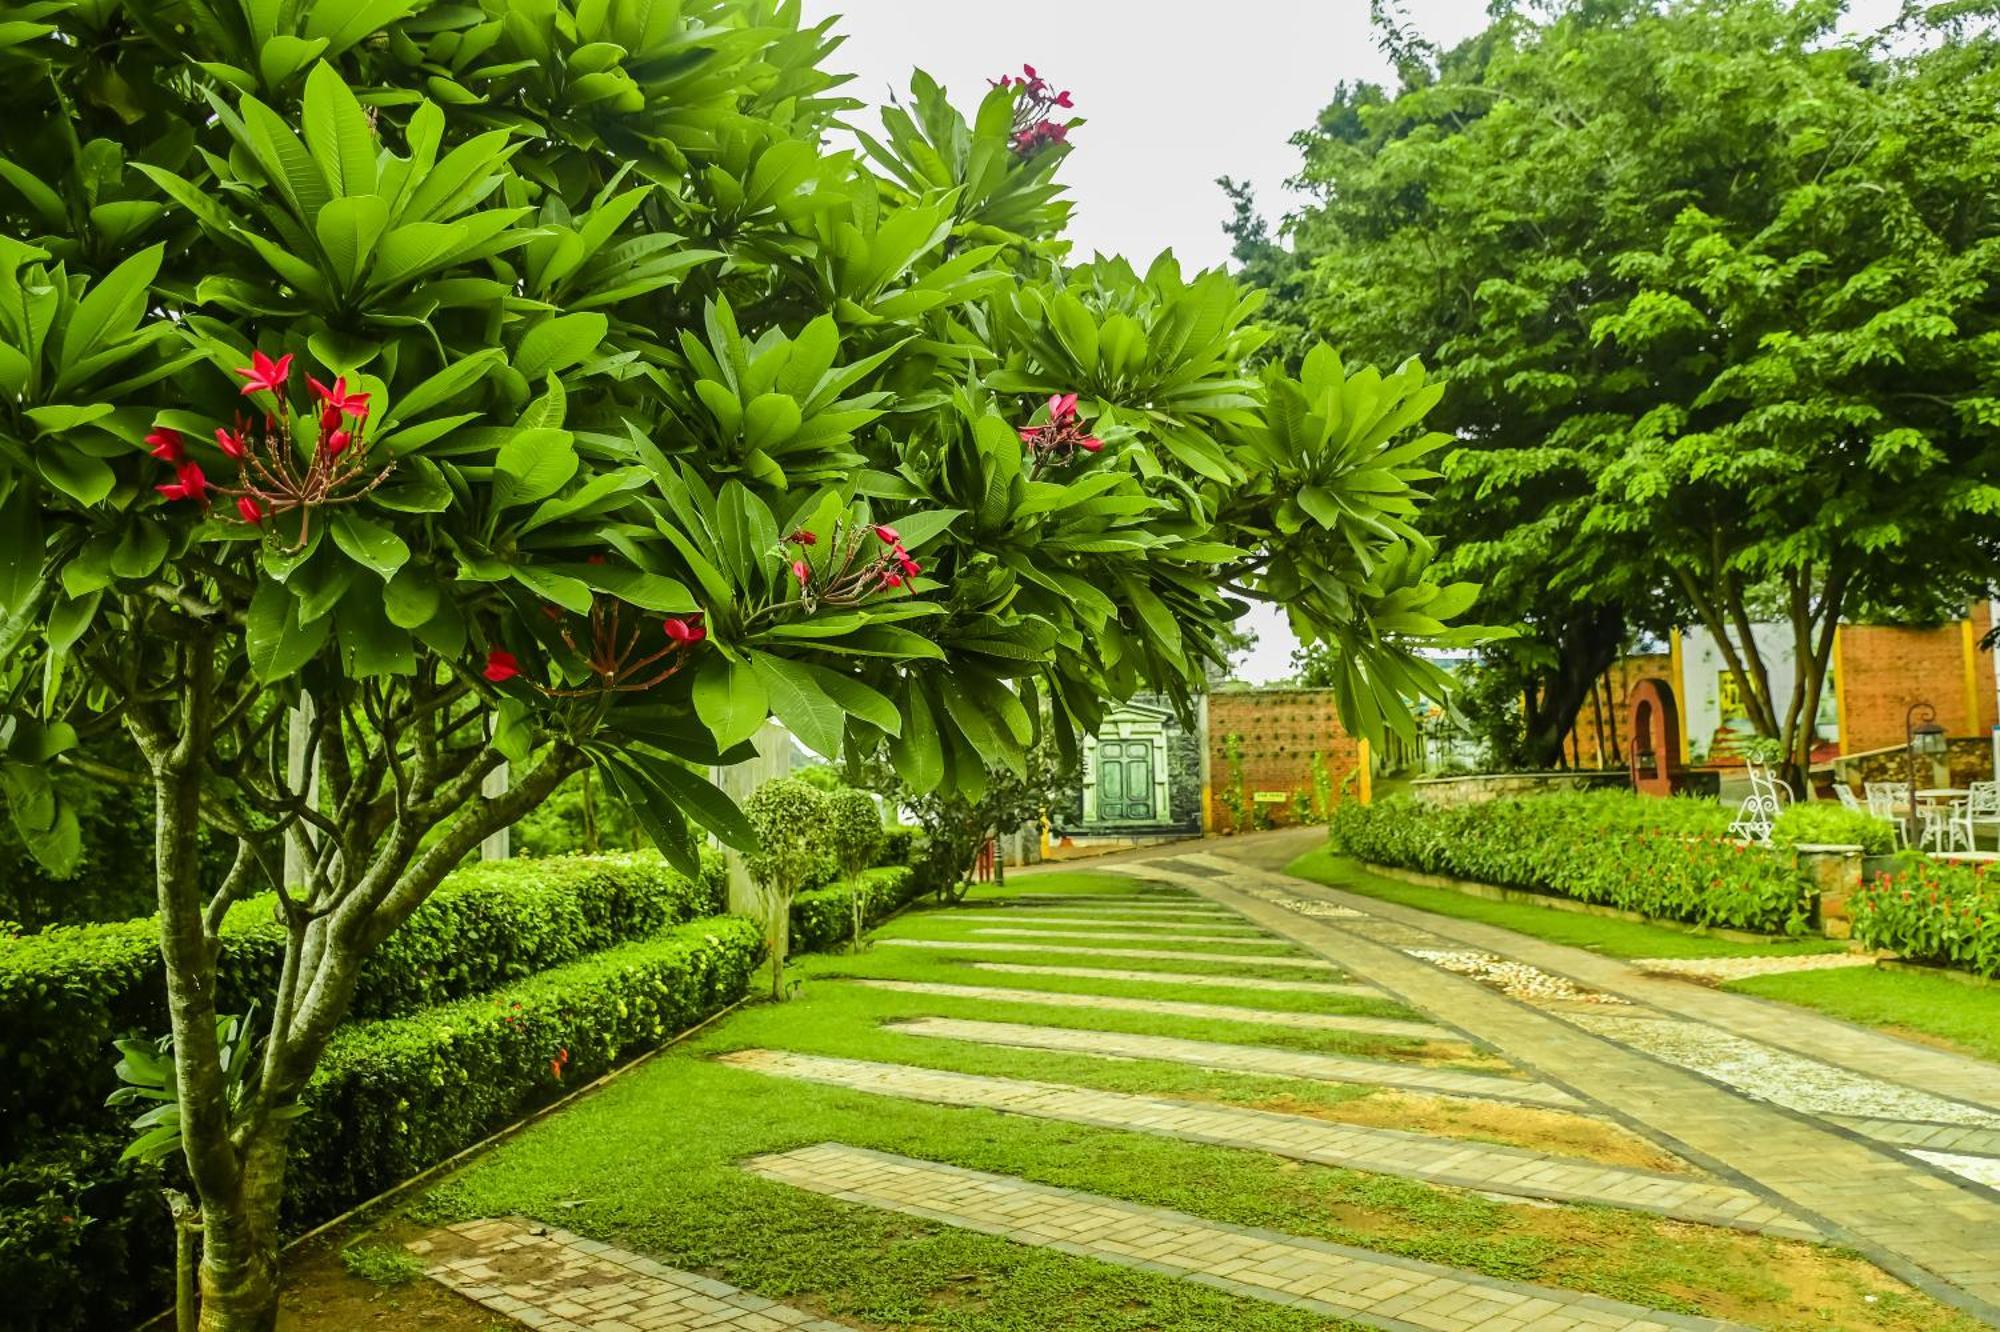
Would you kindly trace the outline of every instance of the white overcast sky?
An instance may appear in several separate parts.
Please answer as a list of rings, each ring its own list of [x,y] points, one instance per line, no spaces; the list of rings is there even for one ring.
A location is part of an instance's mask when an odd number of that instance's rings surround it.
[[[1299,161],[1289,136],[1312,123],[1341,81],[1390,82],[1390,69],[1371,39],[1367,0],[1229,0],[1197,4],[1172,0],[805,0],[809,16],[840,15],[845,41],[830,65],[858,76],[846,91],[872,105],[907,89],[909,71],[921,66],[947,87],[962,110],[975,104],[989,77],[1017,72],[1024,61],[1075,95],[1076,114],[1086,119],[1062,172],[1077,206],[1071,230],[1078,259],[1097,251],[1126,254],[1140,266],[1164,248],[1174,249],[1188,270],[1223,263],[1228,249],[1220,226],[1228,211],[1214,178],[1226,174],[1253,182],[1262,209],[1273,222],[1294,203],[1282,186]],[[1426,36],[1447,47],[1482,28],[1486,0],[1404,0],[1406,13]],[[1237,673],[1256,683],[1286,676],[1293,640],[1280,612],[1260,607],[1253,617],[1260,641]],[[1892,20],[1899,0],[1851,0],[1848,28],[1870,29]]]

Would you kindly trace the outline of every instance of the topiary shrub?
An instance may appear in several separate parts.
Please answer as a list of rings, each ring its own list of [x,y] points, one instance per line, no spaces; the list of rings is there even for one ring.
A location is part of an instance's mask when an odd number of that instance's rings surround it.
[[[831,809],[825,793],[795,778],[778,778],[759,786],[746,803],[743,811],[756,835],[759,850],[745,857],[745,867],[764,895],[767,912],[767,942],[773,999],[784,999],[783,969],[787,951],[792,901],[799,891],[815,882],[834,852]]]
[[[875,799],[866,793],[852,788],[838,788],[827,795],[834,857],[843,880],[853,880],[873,863],[885,838],[881,816]],[[860,948],[866,913],[863,894],[851,894],[852,911],[849,941],[854,948]]]
[[[1773,822],[1771,841],[1773,846],[1788,849],[1801,845],[1858,845],[1869,855],[1887,855],[1895,850],[1894,829],[1889,820],[1831,803],[1813,802],[1788,805]]]
[[[858,915],[863,927],[878,923],[927,890],[909,866],[871,868],[854,877],[829,886],[800,893],[791,904],[788,939],[795,952],[823,951],[853,937],[853,922]]]

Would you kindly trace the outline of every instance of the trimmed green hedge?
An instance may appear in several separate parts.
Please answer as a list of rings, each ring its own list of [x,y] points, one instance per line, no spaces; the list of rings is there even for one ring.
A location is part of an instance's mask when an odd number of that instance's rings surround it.
[[[1773,824],[1771,840],[1774,846],[1787,850],[1802,845],[1859,845],[1869,855],[1885,855],[1894,851],[1894,828],[1889,820],[1831,803],[1815,801],[1791,804],[1781,811]]]
[[[305,1099],[307,1109],[296,1127],[287,1207],[294,1222],[316,1222],[419,1172],[605,1071],[625,1055],[658,1044],[741,998],[762,954],[761,933],[752,921],[720,916],[681,926],[657,937],[612,948],[485,995],[427,1009],[415,1015],[347,1026],[337,1036]]]
[[[1397,796],[1368,806],[1348,801],[1336,807],[1331,830],[1334,846],[1366,861],[1601,904],[1661,919],[1766,932],[1801,933],[1809,923],[1808,887],[1789,856],[1735,843],[1725,836],[1733,815],[1715,802],[1641,797],[1620,791],[1541,795],[1444,808]]]
[[[908,866],[897,865],[868,869],[855,879],[798,894],[792,902],[790,917],[791,946],[797,952],[829,950],[850,940],[852,933],[852,897],[857,891],[865,894],[865,922],[872,925],[892,913],[920,893],[917,876]]]
[[[1945,864],[1910,854],[1896,871],[1876,877],[1850,898],[1848,908],[1855,938],[1870,948],[1892,951],[1910,960],[1964,970],[1983,977],[2000,977],[2000,886],[1984,865]]]
[[[47,1332],[80,1332],[130,1327],[171,1303],[172,1227],[158,1189],[168,1180],[161,1168],[118,1162],[131,1133],[122,1130],[56,1135],[0,1163],[0,1289],[5,1291],[7,1326]]]
[[[722,856],[705,852],[701,882],[691,883],[653,853],[478,863],[456,871],[368,961],[354,1003],[355,1018],[401,1014],[473,994],[679,922],[721,913],[726,907]],[[67,927],[0,941],[0,1155],[44,1133],[75,1125],[109,1124],[101,1102],[115,1085],[110,1041],[124,1035],[156,1035],[168,1026],[155,922],[146,918],[119,924]],[[284,933],[273,916],[274,899],[265,896],[236,905],[224,925],[217,994],[222,1012],[239,1011],[275,986]]]

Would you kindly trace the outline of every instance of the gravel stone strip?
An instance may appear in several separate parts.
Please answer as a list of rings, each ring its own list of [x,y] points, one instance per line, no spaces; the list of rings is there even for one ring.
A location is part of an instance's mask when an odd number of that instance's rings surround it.
[[[1992,1157],[1923,1150],[1914,1150],[1910,1154],[1992,1189],[2000,1190],[2000,1161]]]
[[[752,1159],[744,1166],[762,1177],[839,1199],[1096,1260],[1191,1280],[1231,1293],[1356,1321],[1390,1332],[1674,1332],[1684,1329],[1728,1332],[1735,1324],[1662,1312],[1554,1288],[1493,1279],[1447,1267],[1270,1231],[1237,1226],[1085,1192],[1048,1187],[1005,1176],[827,1143]]]
[[[1790,956],[1638,959],[1629,963],[1633,968],[1646,973],[1677,976],[1720,982],[1765,975],[1856,967],[1873,967],[1874,957],[1858,953],[1822,953]]]
[[[1816,1238],[1815,1231],[1742,1189],[1697,1176],[1672,1175],[1460,1139],[1359,1126],[1231,1106],[1157,1098],[1020,1079],[989,1077],[871,1061],[753,1049],[718,1055],[719,1062],[778,1076],[923,1102],[979,1108],[1267,1153],[1290,1159],[1512,1197],[1598,1204],[1647,1212],[1686,1221],[1804,1239]]]
[[[1125,1059],[1150,1059],[1192,1064],[1206,1068],[1321,1081],[1386,1086],[1413,1092],[1571,1110],[1581,1109],[1579,1101],[1557,1088],[1504,1076],[1401,1064],[1385,1059],[1366,1059],[1188,1039],[1058,1028],[1011,1023],[933,1018],[890,1022],[887,1028],[904,1034]]]
[[[1614,1013],[1567,1013],[1568,1019],[1599,1035],[1720,1082],[1754,1098],[1771,1101],[1808,1115],[1840,1115],[2000,1129],[2000,1114],[1866,1077],[1726,1032],[1703,1023],[1667,1018],[1629,1018]]]
[[[1295,947],[1290,941],[1262,934],[1252,937],[1237,935],[1175,932],[1169,935],[1136,934],[1105,930],[1082,931],[1057,929],[1049,930],[1017,926],[995,926],[991,927],[975,927],[969,933],[980,936],[1031,938],[1096,942],[1207,943],[1276,948],[1289,950]]]
[[[1100,930],[1109,927],[1127,931],[1136,930],[1181,932],[1192,929],[1227,931],[1232,938],[1268,935],[1252,926],[1224,922],[1218,918],[1198,921],[1168,921],[1128,919],[1111,916],[1065,916],[1047,915],[1036,912],[1011,911],[1004,913],[956,912],[941,918],[953,921],[968,921],[982,924],[1011,922],[1031,926],[1085,926]],[[1132,937],[1105,933],[1102,937]]]
[[[538,1332],[682,1332],[696,1328],[722,1332],[772,1332],[782,1328],[805,1332],[851,1332],[850,1325],[818,1317],[716,1280],[671,1268],[628,1251],[518,1218],[464,1221],[406,1246],[419,1255],[472,1248],[472,1256],[442,1260],[426,1269],[426,1276],[455,1292]]]
[[[1108,968],[993,962],[973,962],[966,965],[977,971],[1019,975],[1061,976],[1066,978],[1139,982],[1199,988],[1222,988],[1252,991],[1325,994],[1372,998],[1386,997],[1378,987],[1358,982],[1335,982],[1292,980]]]
[[[1324,971],[1337,970],[1333,964],[1320,958],[1293,956],[1263,955],[1254,956],[1161,949],[1097,948],[1073,944],[921,939],[891,937],[874,939],[875,947],[912,947],[946,951],[1053,953],[1090,956],[1111,959],[1119,958],[1285,967]]]
[[[856,977],[846,983],[899,992],[1002,1002],[1099,1010],[1125,1011],[1316,1030],[1351,1031],[1458,1041],[1458,1034],[1427,1023],[1357,1015],[1249,1008],[1238,1005],[1150,999],[1056,990],[1023,989]]]
[[[1490,985],[1515,998],[1619,1006],[1629,1006],[1629,1002],[1616,996],[1581,988],[1567,978],[1550,974],[1528,964],[1510,961],[1492,954],[1469,950],[1405,947],[1401,951],[1440,967]]]
[[[1491,991],[1370,940],[1344,924],[1295,916],[1216,880],[1202,889],[1257,922],[1380,984],[1395,998],[1491,1045],[1511,1061],[1598,1104],[1682,1156],[1740,1179],[1892,1273],[1945,1301],[2000,1327],[2000,1200],[1992,1192],[1902,1153],[1728,1090],[1689,1072],[1596,1036],[1552,1013],[1504,999]],[[1665,1010],[1717,1015],[1716,1030],[1758,1037],[1794,1025],[1818,1032],[1802,1039],[1768,1041],[1802,1053],[1843,1032],[1863,1048],[1921,1050],[1888,1037],[1870,1041],[1860,1029],[1792,1008],[1640,975],[1624,964],[1503,930],[1401,908],[1287,876],[1238,867],[1236,882],[1253,881],[1420,924],[1431,923],[1458,942],[1530,962]],[[1941,1063],[1917,1060],[1919,1070],[1939,1068],[1956,1087],[1974,1085],[1970,1078],[1950,1078],[1951,1067],[1978,1063],[1949,1056]],[[1993,1070],[1984,1064],[1982,1087],[1992,1096]]]
[[[1681,1017],[1712,1023],[1725,1030],[1856,1072],[2000,1112],[2000,1081],[1991,1062],[1907,1040],[1789,1004],[1644,974],[1630,963],[1477,922],[1441,916],[1277,874],[1250,869],[1204,853],[1194,857],[1232,868],[1237,877],[1229,886],[1240,889],[1247,883],[1268,885],[1273,891],[1309,895],[1364,911],[1371,916],[1421,926],[1459,946],[1479,948],[1567,976],[1582,985],[1612,993]],[[1208,890],[1214,882],[1189,878],[1185,885]]]

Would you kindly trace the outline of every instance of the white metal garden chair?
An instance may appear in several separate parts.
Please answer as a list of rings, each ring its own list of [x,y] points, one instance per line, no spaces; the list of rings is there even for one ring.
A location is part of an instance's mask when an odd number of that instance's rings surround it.
[[[1856,813],[1869,813],[1868,809],[1846,781],[1836,780],[1834,784],[1834,790],[1843,808]]]
[[[1928,795],[1918,801],[1916,808],[1919,824],[1918,850],[1944,853],[1973,850],[1971,803],[1968,798]]]
[[[1910,800],[1910,788],[1907,783],[1887,782],[1869,782],[1864,784],[1867,810],[1873,816],[1887,820],[1893,829],[1894,844],[1900,849],[1905,843],[1904,816]]]
[[[1969,798],[1966,803],[1965,816],[1968,838],[1972,837],[1981,826],[1991,826],[2000,830],[2000,781],[1976,781],[1969,784]]]
[[[1748,762],[1745,767],[1751,786],[1751,793],[1745,797],[1729,830],[1730,836],[1765,845],[1770,843],[1773,823],[1791,796],[1789,790],[1768,766],[1757,762]]]

